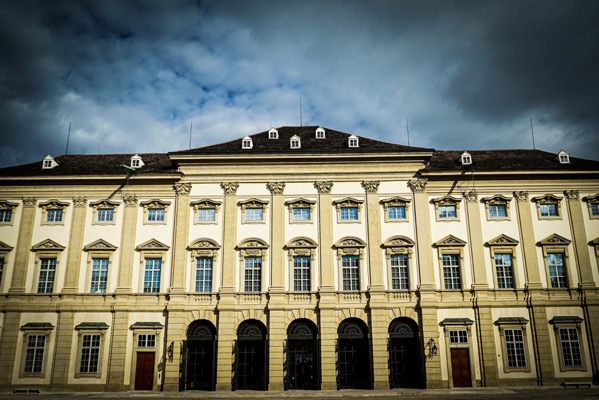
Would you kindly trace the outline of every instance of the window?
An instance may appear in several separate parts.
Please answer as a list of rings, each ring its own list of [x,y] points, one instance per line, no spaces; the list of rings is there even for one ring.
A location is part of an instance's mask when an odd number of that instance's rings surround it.
[[[342,284],[343,290],[348,291],[355,291],[360,290],[359,277],[359,256],[342,256]]]
[[[348,146],[351,148],[355,148],[359,147],[359,140],[357,136],[353,135],[351,135],[348,139]]]
[[[248,208],[244,211],[246,211],[245,216],[245,220],[248,221],[262,221],[263,219],[263,209],[261,208]]]
[[[510,220],[510,206],[511,198],[504,196],[500,194],[497,194],[492,196],[483,198],[481,200],[485,205],[487,220],[494,221]]]
[[[547,253],[547,263],[549,271],[550,283],[552,288],[566,288],[567,284],[564,261],[564,253]]]
[[[391,288],[395,290],[405,290],[409,289],[408,259],[407,255],[403,254],[399,255],[393,255],[390,257],[391,267],[391,277],[392,283]]]
[[[564,367],[580,367],[583,365],[578,333],[578,328],[559,328],[559,337],[562,360]]]
[[[293,283],[294,291],[310,291],[310,267],[311,261],[310,257],[306,256],[295,256],[293,259]]]
[[[135,168],[139,168],[140,164],[140,160],[136,159],[132,159],[131,162],[131,167]]]
[[[44,160],[43,163],[43,169],[48,169],[52,168],[52,161],[50,160]]]
[[[505,352],[507,359],[507,368],[527,368],[525,346],[523,330],[521,329],[504,329],[503,334],[504,334]]]
[[[159,225],[166,224],[168,209],[170,202],[165,201],[158,199],[154,199],[141,202],[139,205],[143,207],[144,213],[144,224],[152,224]]]
[[[42,258],[40,261],[41,265],[40,266],[38,284],[37,293],[52,293],[54,287],[54,283],[56,270],[56,258]]]
[[[318,127],[316,131],[316,138],[319,139],[324,139],[325,137],[325,131],[322,127]]]
[[[503,218],[507,217],[507,213],[506,206],[505,204],[492,204],[490,205],[489,206],[489,214],[490,218]]]
[[[512,254],[508,253],[495,253],[494,256],[495,266],[497,277],[497,287],[503,289],[510,288],[514,288],[513,270],[512,263]]]
[[[468,342],[468,332],[465,328],[464,330],[450,330],[449,333],[449,343],[452,344],[467,344]]]
[[[570,162],[569,156],[568,153],[562,150],[558,154],[558,158],[560,163],[563,164],[569,164]]]
[[[435,205],[435,210],[437,221],[454,221],[459,219],[459,206],[461,199],[450,196],[446,196],[437,198],[430,201]]]
[[[301,148],[301,142],[299,137],[295,135],[290,139],[290,148],[293,149],[297,149]]]
[[[591,203],[590,206],[591,211],[591,215],[594,217],[599,217],[599,203]]]
[[[461,164],[464,165],[471,165],[472,163],[472,158],[471,154],[467,152],[463,152],[461,156]]]
[[[97,214],[97,221],[100,222],[112,222],[114,217],[114,209],[110,208],[101,208],[103,209],[98,209]]]
[[[241,201],[237,204],[241,207],[242,219],[242,223],[263,223],[265,222],[264,218],[266,209],[268,202],[258,199],[250,199],[243,201]]]
[[[562,198],[551,194],[550,194],[530,199],[535,202],[537,207],[537,213],[539,219],[561,219],[560,205]]]
[[[46,215],[46,222],[62,222],[63,214],[63,210],[61,209],[48,209]]]
[[[456,206],[454,205],[440,205],[438,209],[438,213],[439,219],[455,219],[457,214],[456,213]]]
[[[253,148],[253,144],[252,139],[248,136],[247,136],[242,139],[242,149],[251,149]]]
[[[158,293],[160,290],[160,285],[161,271],[162,259],[158,258],[145,258],[144,282],[143,293]]]
[[[196,269],[195,292],[212,292],[212,281],[213,261],[213,257],[197,257],[196,260]]]
[[[0,257],[0,290],[2,286],[2,281],[4,269],[5,259],[4,257]]]
[[[57,166],[59,165],[54,159],[52,156],[48,155],[43,159],[42,165],[42,169],[52,169]]]
[[[215,221],[216,217],[216,210],[213,208],[207,208],[203,209],[198,209],[197,213],[198,217],[197,220],[200,221]]]
[[[555,203],[547,203],[545,204],[540,204],[540,208],[541,216],[547,217],[558,216],[557,208],[557,204]]]
[[[312,222],[312,218],[315,201],[301,198],[289,201],[286,201],[285,204],[289,209],[289,213],[290,223],[308,223]]]
[[[589,218],[592,219],[599,219],[599,194],[595,194],[593,195],[587,196],[582,198],[583,201],[587,203],[588,208],[589,212]]]
[[[89,206],[92,207],[93,218],[92,221],[93,224],[102,225],[111,225],[115,224],[116,216],[116,209],[120,203],[105,199],[97,201],[90,202]]]
[[[84,334],[82,337],[81,352],[79,369],[79,373],[92,374],[97,374],[98,372],[100,350],[101,338],[101,334]]]
[[[341,220],[346,221],[353,221],[358,220],[358,208],[356,207],[341,207],[341,211],[340,209],[341,215]]]
[[[387,210],[387,217],[389,220],[404,219],[406,218],[406,210],[405,206],[389,206]]]
[[[454,290],[461,289],[460,267],[459,260],[459,256],[456,254],[446,254],[442,256],[443,273],[444,281],[444,288],[450,290]]]
[[[292,209],[293,221],[310,221],[311,219],[310,208],[308,207],[297,207],[299,208],[294,208]]]
[[[145,165],[141,157],[137,154],[136,154],[130,158],[130,167],[135,169],[140,168]]]
[[[0,223],[7,223],[11,222],[12,218],[12,209],[0,209]]]
[[[399,197],[388,198],[380,201],[383,206],[385,218],[385,222],[403,222],[407,221],[408,217],[408,208],[410,200],[405,198]]]
[[[26,338],[26,345],[24,369],[24,373],[29,374],[41,374],[43,370],[46,340],[47,336],[46,334],[29,334]]]
[[[360,221],[360,217],[363,200],[359,200],[351,198],[344,198],[346,199],[337,200],[332,203],[336,206],[337,214],[337,219],[338,223],[354,223]]]
[[[249,292],[261,292],[261,277],[262,257],[245,257],[244,282],[244,291]]]
[[[190,203],[194,210],[195,215],[194,219],[194,223],[199,224],[215,224],[217,219],[217,214],[219,210],[220,206],[220,202],[209,199],[204,198],[204,199],[197,200]]]
[[[274,128],[269,131],[269,139],[278,139],[278,131]]]
[[[148,348],[152,348],[156,347],[156,335],[154,334],[139,334],[137,338],[137,347]]]
[[[106,293],[108,270],[109,258],[92,258],[92,268],[90,290],[91,293]]]
[[[148,221],[155,222],[161,221],[159,222],[165,221],[165,209],[163,208],[149,208],[148,211]]]

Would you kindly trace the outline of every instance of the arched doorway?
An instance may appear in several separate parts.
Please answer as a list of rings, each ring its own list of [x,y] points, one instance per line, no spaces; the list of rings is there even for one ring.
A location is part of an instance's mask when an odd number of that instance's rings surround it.
[[[299,319],[292,322],[287,329],[287,334],[285,368],[286,372],[285,377],[285,389],[304,389],[317,390],[319,387],[319,359],[317,329],[316,325],[311,321],[307,319]]]
[[[216,352],[216,328],[210,321],[204,320],[196,320],[189,325],[187,332],[187,340],[183,342],[182,351],[182,355],[181,380],[184,385],[181,389],[188,390],[215,390]]]
[[[257,320],[247,320],[240,324],[237,331],[237,339],[235,345],[235,364],[234,389],[239,390],[267,390],[267,330],[263,323]]]
[[[371,353],[369,341],[367,325],[361,320],[356,318],[349,318],[341,322],[338,328],[338,341],[337,345],[338,369],[338,389],[372,389],[371,361]]]
[[[390,384],[391,388],[422,388],[424,383],[423,374],[424,370],[422,348],[419,336],[418,324],[410,318],[401,317],[393,320],[389,326],[389,356]]]

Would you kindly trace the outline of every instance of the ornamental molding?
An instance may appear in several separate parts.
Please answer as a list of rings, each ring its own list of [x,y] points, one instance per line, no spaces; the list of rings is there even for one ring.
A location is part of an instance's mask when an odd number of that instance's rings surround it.
[[[266,185],[267,189],[269,190],[272,195],[279,195],[283,194],[286,183],[284,182],[268,182]]]
[[[73,203],[74,207],[79,208],[85,207],[87,203],[87,197],[83,196],[79,196],[77,197],[73,197]]]
[[[68,202],[64,202],[56,199],[52,199],[42,203],[39,203],[39,207],[45,209],[62,209],[70,205],[69,204]]]
[[[468,192],[463,192],[463,196],[466,200],[467,202],[472,203],[476,203],[478,200],[478,193],[476,190],[472,190]]]
[[[221,248],[221,246],[215,241],[209,238],[199,238],[190,243],[187,249],[188,250],[217,250]]]
[[[135,250],[138,251],[166,251],[170,249],[170,247],[156,239],[153,238],[137,246]]]
[[[190,192],[192,187],[192,184],[188,182],[178,182],[173,185],[173,189],[174,189],[177,195],[189,195]]]
[[[495,246],[515,246],[519,244],[519,241],[508,236],[504,234],[502,234],[490,240],[485,244],[490,247]]]
[[[384,242],[383,247],[387,248],[398,247],[411,247],[415,246],[415,242],[411,239],[405,236],[401,235],[396,235],[391,237]]]
[[[362,248],[366,247],[366,243],[361,239],[356,237],[344,237],[335,243],[334,248],[338,249],[349,248]]]
[[[427,183],[427,179],[412,179],[407,182],[408,187],[414,192],[423,192],[425,191],[425,187]]]
[[[463,240],[458,238],[455,236],[450,234],[442,239],[433,244],[437,247],[445,247],[460,246],[464,246],[468,243],[467,242]]]
[[[481,202],[489,204],[506,204],[510,202],[512,198],[499,194],[495,194],[495,195],[482,198]]]
[[[303,198],[297,198],[299,199],[289,200],[284,203],[285,206],[290,207],[311,207],[316,204],[316,201]]]
[[[381,200],[378,202],[382,205],[391,206],[404,206],[412,201],[410,200],[412,199],[408,199],[401,197],[397,196],[390,198]]]
[[[237,190],[239,186],[239,182],[222,182],[220,186],[223,190],[225,195],[235,195]]]
[[[564,191],[564,193],[565,197],[569,200],[573,200],[577,201],[580,199],[578,190],[566,190],[568,191]]]
[[[5,253],[10,252],[13,248],[13,247],[8,245],[5,243],[1,241],[0,242],[0,253]]]
[[[529,191],[515,191],[514,193],[513,191],[514,197],[518,202],[528,202]]]
[[[333,186],[333,182],[331,181],[315,181],[314,186],[317,190],[319,194],[328,194],[330,193]]]
[[[571,242],[572,241],[560,235],[554,233],[546,238],[538,242],[537,245],[542,246],[566,246],[570,244]]]
[[[582,200],[586,202],[599,202],[599,194],[593,194],[595,195],[590,195],[585,197],[584,196]]]
[[[268,206],[268,201],[260,200],[262,199],[253,198],[248,200],[240,201],[238,202],[238,206],[242,207],[242,209],[251,208],[264,208],[267,204]]]
[[[21,200],[23,200],[23,206],[27,208],[35,207],[36,205],[37,198],[33,197],[25,197]]]
[[[103,199],[94,202],[90,202],[89,205],[90,207],[99,208],[114,208],[120,205],[120,203],[118,202],[112,201],[108,199]]]
[[[531,201],[539,203],[548,202],[550,203],[557,202],[561,201],[563,199],[562,197],[551,194],[545,194],[545,195],[532,198],[531,197]]]
[[[54,251],[62,251],[66,248],[65,247],[50,239],[46,239],[32,246],[31,251],[45,251],[49,250]]]
[[[0,200],[0,209],[4,210],[11,209],[11,210],[15,208],[19,205],[18,203],[14,203],[6,200]]]
[[[352,198],[346,198],[342,199],[333,201],[333,204],[337,206],[338,207],[345,207],[360,206],[365,201]]]
[[[99,239],[97,240],[92,242],[85,246],[84,245],[83,251],[89,252],[90,251],[114,251],[118,248],[103,239]]]
[[[165,208],[171,204],[170,202],[159,199],[153,199],[145,201],[139,203],[139,205],[144,207],[145,208]]]
[[[204,198],[200,199],[190,202],[190,206],[194,208],[194,210],[203,209],[209,209],[213,208],[217,210],[218,210],[222,202]]]
[[[299,248],[312,249],[317,247],[317,246],[316,242],[309,238],[305,237],[296,237],[288,242],[285,246],[285,249]]]
[[[461,202],[461,199],[450,195],[446,195],[446,196],[435,198],[431,200],[431,203],[442,205],[451,204],[456,204]]]
[[[366,193],[371,194],[375,194],[378,192],[379,184],[380,186],[380,181],[362,181],[361,185],[364,189]]]
[[[136,207],[137,205],[138,199],[135,195],[131,195],[123,194],[123,201],[127,207]]]
[[[237,250],[253,248],[254,249],[267,249],[269,246],[266,242],[261,239],[257,238],[248,238],[239,243],[236,247]]]

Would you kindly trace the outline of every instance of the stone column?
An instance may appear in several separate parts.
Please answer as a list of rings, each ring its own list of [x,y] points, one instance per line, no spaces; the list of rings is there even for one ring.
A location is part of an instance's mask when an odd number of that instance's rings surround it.
[[[189,232],[189,217],[190,213],[189,194],[192,187],[191,183],[184,183],[180,182],[174,184],[174,189],[176,193],[173,241],[173,250],[171,270],[171,282],[170,293],[177,294],[183,294],[186,290],[188,263],[187,247]]]
[[[284,217],[285,213],[283,192],[285,187],[285,182],[270,182],[266,185],[271,194],[270,242],[271,240],[270,270],[271,284],[269,288],[269,301],[268,305],[269,317],[268,333],[269,337],[269,390],[284,390],[283,377],[283,367],[284,357],[282,344],[286,338],[285,321],[285,311],[284,272],[286,265],[283,249],[285,241]]]
[[[136,229],[138,210],[138,199],[133,195],[123,195],[124,211],[120,246],[118,280],[117,279],[116,293],[131,293],[132,289],[132,279],[135,244]]]
[[[85,220],[87,208],[87,197],[73,197],[73,211],[68,248],[67,265],[65,279],[65,284],[62,291],[63,294],[76,294],[79,290],[79,279],[81,267],[81,257],[83,249],[83,240],[85,228]]]
[[[588,242],[586,234],[583,216],[583,212],[579,196],[579,191],[576,190],[564,191],[567,201],[570,226],[572,234],[572,244],[574,248],[574,254],[579,273],[579,286],[584,289],[596,287],[593,277],[591,262],[588,249]]]
[[[531,211],[528,196],[528,192],[524,191],[518,191],[513,193],[517,203],[518,224],[522,248],[524,255],[524,266],[526,278],[526,287],[531,289],[536,288],[541,288],[540,274],[535,242]]]
[[[70,358],[73,341],[76,335],[74,332],[74,313],[71,311],[61,311],[57,310],[58,314],[58,319],[56,333],[56,341],[53,365],[52,380],[50,383],[52,390],[58,392],[63,391],[67,388],[68,382],[68,374],[70,366]]]
[[[26,290],[25,286],[26,282],[27,269],[29,265],[29,260],[36,209],[37,198],[32,197],[27,198],[23,198],[23,209],[21,217],[16,246],[14,266],[9,293],[24,293]]]

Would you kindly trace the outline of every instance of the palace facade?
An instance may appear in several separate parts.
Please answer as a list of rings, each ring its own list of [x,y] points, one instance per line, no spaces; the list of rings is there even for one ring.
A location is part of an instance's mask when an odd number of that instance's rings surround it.
[[[437,388],[473,386],[557,385],[567,382],[597,382],[599,346],[599,162],[536,150],[443,151],[391,144],[316,126],[281,127],[221,144],[163,154],[72,155],[50,156],[36,163],[0,168],[0,391],[35,389],[46,391],[211,390],[245,390]]]

